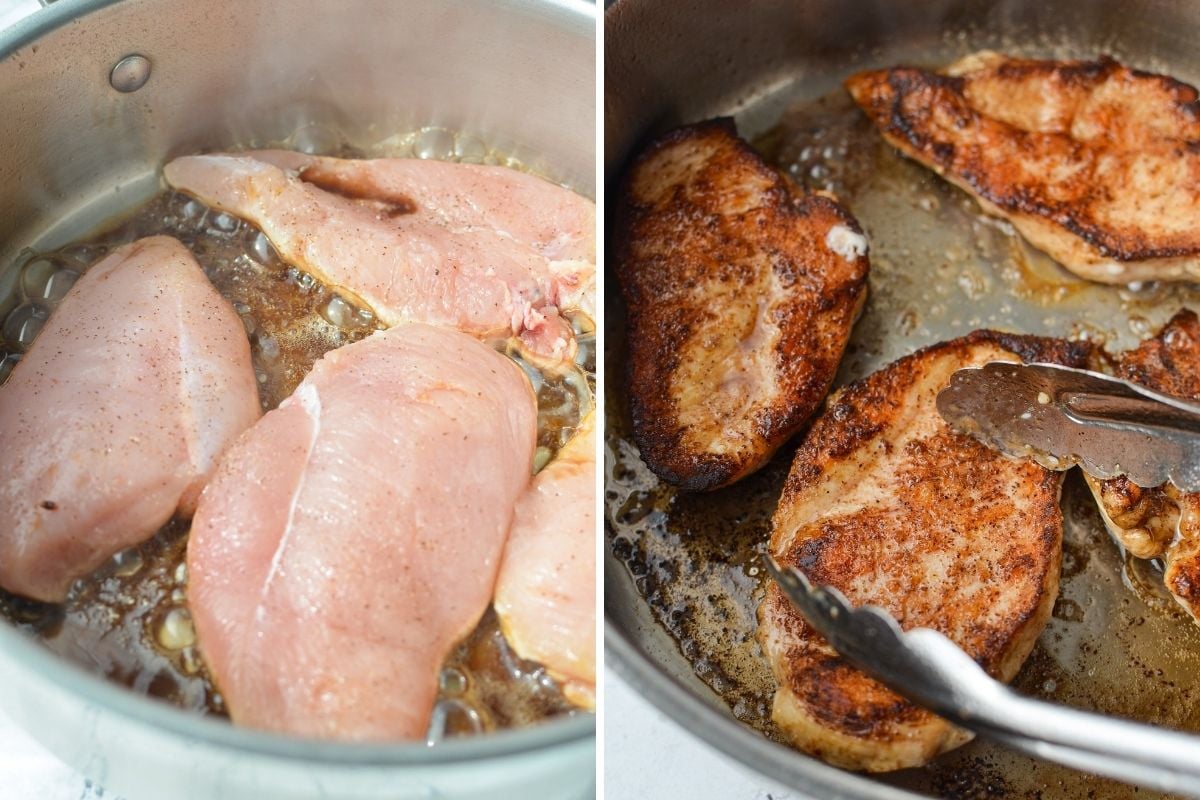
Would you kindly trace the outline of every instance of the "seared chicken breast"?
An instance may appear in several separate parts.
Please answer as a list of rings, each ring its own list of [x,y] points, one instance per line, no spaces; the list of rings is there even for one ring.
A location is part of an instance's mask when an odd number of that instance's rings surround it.
[[[1200,105],[1195,88],[1171,78],[1128,68],[1108,57],[1090,61],[1025,60],[984,51],[963,59],[941,72],[902,67],[861,73],[846,81],[850,93],[893,146],[975,196],[986,212],[1008,219],[1026,239],[1072,271],[1089,280],[1111,283],[1151,280],[1193,280],[1200,276]]]
[[[1132,555],[1142,558],[1166,557],[1165,580],[1167,587],[1184,608],[1200,622],[1200,495],[1182,492],[1169,483],[1153,488],[1140,488],[1124,476],[1106,480],[1085,476],[1097,501],[1109,532]],[[1194,312],[1185,309],[1176,314],[1157,335],[1121,357],[1116,370],[1117,376],[1162,393],[1200,402],[1200,320]]]
[[[835,373],[865,295],[868,267],[866,241],[856,220],[830,196],[803,193],[768,165],[739,137],[731,120],[716,120],[673,130],[649,146],[635,161],[620,190],[614,240],[616,273],[628,313],[628,378],[634,438],[646,463],[664,480],[690,490],[709,490],[728,485],[758,469],[811,415],[822,402]]]
[[[773,522],[770,552],[778,563],[798,568],[817,584],[837,586],[854,605],[874,604],[888,610],[904,628],[931,627],[948,636],[998,680],[1012,680],[1049,618],[1058,589],[1061,558],[1062,517],[1058,501],[1063,476],[1028,461],[1008,458],[953,430],[939,417],[934,400],[956,370],[998,360],[1033,360],[1082,365],[1088,347],[1054,340],[981,331],[909,355],[833,395],[798,450]],[[883,771],[917,766],[969,739],[970,734],[913,705],[844,662],[793,607],[773,582],[759,607],[759,639],[778,683],[772,718],[797,748],[843,768]]]

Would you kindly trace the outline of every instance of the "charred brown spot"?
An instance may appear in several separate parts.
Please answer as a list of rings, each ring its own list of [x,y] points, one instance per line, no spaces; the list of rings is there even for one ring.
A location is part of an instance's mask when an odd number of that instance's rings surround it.
[[[863,674],[850,667],[837,656],[821,658],[814,663],[806,663],[806,669],[812,670],[812,680],[806,682],[802,698],[809,711],[827,727],[855,737],[880,741],[888,741],[899,737],[897,729],[932,715],[910,703]]]
[[[1186,566],[1178,567],[1172,570],[1172,574],[1168,581],[1168,587],[1175,596],[1184,601],[1191,607],[1200,602],[1200,564],[1190,564]]]
[[[1120,377],[1158,391],[1185,399],[1200,400],[1200,319],[1192,310],[1182,309],[1173,316],[1157,335],[1121,357],[1117,371]]]
[[[1069,341],[1059,338],[1024,335],[991,330],[979,330],[969,334],[961,340],[967,344],[990,343],[1002,348],[1021,358],[1025,363],[1054,363],[1064,366],[1080,368],[1089,366],[1096,349],[1093,343],[1086,341]]]
[[[414,201],[405,194],[390,191],[382,187],[367,175],[349,175],[336,171],[327,169],[318,163],[307,166],[299,172],[299,179],[323,190],[351,200],[372,202],[382,206],[382,210],[389,218],[415,213],[418,209]]]
[[[1125,476],[1120,476],[1103,482],[1102,487],[1102,501],[1111,516],[1120,517],[1134,510],[1141,502],[1146,491],[1132,482]],[[1126,522],[1123,527],[1133,527],[1130,523]],[[1140,522],[1142,514],[1139,519],[1132,523]]]

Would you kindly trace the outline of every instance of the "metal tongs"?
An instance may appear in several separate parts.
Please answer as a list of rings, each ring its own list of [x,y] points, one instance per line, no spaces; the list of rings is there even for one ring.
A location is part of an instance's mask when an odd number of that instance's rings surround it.
[[[958,370],[937,398],[937,409],[949,425],[1009,455],[1032,458],[1048,468],[1064,470],[1077,464],[1087,473],[1102,480],[1124,474],[1139,487],[1157,487],[1169,480],[1184,491],[1200,491],[1200,406],[1100,373],[1054,365],[994,362],[978,367]]]
[[[846,661],[903,696],[955,724],[1034,756],[1145,787],[1200,799],[1200,737],[1023,697],[991,677],[949,638],[926,627],[905,632],[887,612],[873,605],[854,609],[835,587],[815,586],[800,571],[782,568],[767,556],[765,566],[802,615]],[[1063,470],[1077,465],[1101,480],[1124,474],[1141,487],[1156,487],[1169,480],[1184,491],[1200,491],[1200,407],[1103,374],[1048,364],[993,363],[957,371],[937,399],[937,409],[950,425],[1009,455],[1031,457],[1049,468]]]
[[[768,555],[765,566],[801,614],[850,664],[917,704],[959,726],[1023,752],[1081,770],[1144,787],[1200,799],[1200,736],[1128,721],[1024,697],[987,675],[966,653],[941,633],[925,627],[904,632],[887,612],[875,606],[853,607],[835,587],[815,587],[800,570],[780,568]]]

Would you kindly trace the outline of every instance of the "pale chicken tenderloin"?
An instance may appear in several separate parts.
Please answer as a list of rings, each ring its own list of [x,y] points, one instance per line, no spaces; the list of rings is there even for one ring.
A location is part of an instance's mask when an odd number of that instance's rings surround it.
[[[519,366],[477,340],[452,329],[412,323],[383,331],[324,355],[292,395],[242,437],[223,460],[196,513],[188,545],[189,601],[200,648],[235,724],[325,739],[408,740],[425,737],[436,696],[439,670],[450,652],[475,626],[490,602],[516,503],[530,482],[538,413],[531,385]]]
[[[63,601],[73,580],[90,574],[118,551],[149,538],[176,513],[190,517],[199,494],[227,446],[262,414],[248,341],[239,315],[208,281],[199,265],[181,243],[168,237],[152,237],[125,245],[88,269],[74,285],[0,392],[0,586],[41,601]]]
[[[575,435],[538,476],[518,502],[494,601],[504,635],[519,656],[542,663],[563,686],[564,694],[575,704],[589,708],[595,707],[596,536],[595,531],[596,475],[594,411],[584,419]]]
[[[455,327],[478,337],[517,334],[532,353],[554,363],[572,358],[576,348],[572,327],[561,313],[576,308],[594,317],[595,267],[595,207],[591,201],[552,183],[512,169],[415,159],[344,160],[283,151],[187,156],[168,163],[164,171],[169,184],[211,206],[251,221],[265,232],[284,259],[366,304],[385,325],[418,322]]]

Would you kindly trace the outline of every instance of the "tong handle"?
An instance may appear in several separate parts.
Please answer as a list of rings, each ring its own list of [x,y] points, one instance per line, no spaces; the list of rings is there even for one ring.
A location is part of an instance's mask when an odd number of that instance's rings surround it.
[[[835,587],[815,587],[800,570],[780,567],[768,556],[765,566],[795,607],[846,661],[899,694],[955,724],[1029,754],[1072,767],[1145,787],[1200,799],[1200,736],[1110,717],[1025,697],[990,677],[971,657],[944,635],[929,628],[920,628],[905,632],[885,610],[873,606],[853,607]]]
[[[1200,737],[1151,725],[1129,721],[1022,696],[987,675],[974,661],[944,635],[926,628],[904,633],[904,639],[943,685],[937,696],[909,697],[952,722],[1035,756],[1144,787],[1200,798]],[[907,697],[906,684],[885,682],[890,688]]]
[[[1047,363],[1023,364],[999,361],[957,370],[936,399],[937,410],[950,425],[993,448],[1017,457],[1032,457],[1053,469],[1065,469],[1077,463],[1088,473],[1101,480],[1124,474],[1136,485],[1147,488],[1159,486],[1169,480],[1184,491],[1200,491],[1200,405],[1192,401],[1166,395],[1109,375]]]
[[[1183,407],[1181,403],[1165,403],[1161,397],[1156,398],[1149,395],[1134,396],[1085,392],[1067,392],[1059,399],[1067,416],[1081,424],[1093,424],[1101,426],[1117,426],[1141,431],[1152,437],[1175,435],[1182,436],[1200,436],[1200,410],[1193,406]]]

